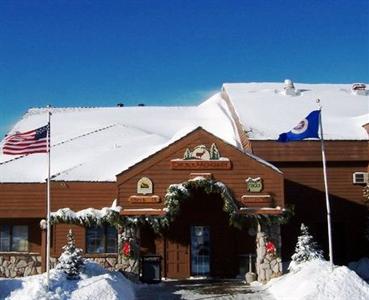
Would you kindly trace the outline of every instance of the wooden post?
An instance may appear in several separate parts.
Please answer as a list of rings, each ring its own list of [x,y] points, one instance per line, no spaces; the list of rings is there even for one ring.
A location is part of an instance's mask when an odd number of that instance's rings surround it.
[[[43,225],[42,223],[46,223],[46,220],[41,220],[40,224],[41,232],[41,270],[42,273],[46,272],[46,247],[47,241],[46,243],[47,234],[46,229]]]

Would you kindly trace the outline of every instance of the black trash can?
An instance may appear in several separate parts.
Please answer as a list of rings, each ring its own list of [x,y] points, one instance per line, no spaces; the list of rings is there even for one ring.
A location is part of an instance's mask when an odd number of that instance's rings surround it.
[[[161,282],[161,257],[159,256],[142,256],[140,260],[140,279],[142,282],[149,283],[157,283]]]

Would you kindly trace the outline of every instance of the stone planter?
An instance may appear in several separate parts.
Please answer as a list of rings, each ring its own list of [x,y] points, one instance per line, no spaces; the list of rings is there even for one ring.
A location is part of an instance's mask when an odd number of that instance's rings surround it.
[[[249,283],[256,281],[257,277],[257,275],[255,273],[251,272],[247,272],[245,275],[245,280],[247,284],[251,284]]]

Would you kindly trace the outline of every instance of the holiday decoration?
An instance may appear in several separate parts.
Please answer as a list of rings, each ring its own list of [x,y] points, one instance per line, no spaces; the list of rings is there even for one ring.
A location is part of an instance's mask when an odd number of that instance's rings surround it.
[[[121,207],[117,205],[116,200],[114,200],[111,207],[105,207],[100,210],[92,208],[88,208],[77,212],[75,212],[69,208],[62,208],[55,212],[52,212],[50,218],[51,224],[65,223],[70,224],[77,224],[86,226],[108,224],[114,226],[120,223],[120,215]]]
[[[284,209],[282,214],[277,216],[269,215],[241,215],[235,201],[226,186],[223,183],[199,176],[179,184],[173,184],[168,187],[167,192],[164,198],[164,206],[165,216],[146,216],[132,217],[126,216],[122,218],[121,222],[124,227],[136,227],[147,223],[156,233],[160,233],[163,229],[167,228],[170,224],[180,212],[182,202],[188,201],[191,197],[191,190],[201,188],[208,194],[212,193],[219,194],[223,201],[223,210],[228,213],[230,225],[241,228],[247,219],[253,219],[258,222],[264,222],[267,224],[285,224],[293,213],[293,209]]]
[[[265,244],[266,252],[273,255],[277,254],[276,253],[276,248],[273,242],[269,241]]]
[[[223,209],[227,214],[228,212],[230,224],[240,228],[241,222],[242,217],[239,215],[237,206],[227,187],[223,183],[201,177],[197,177],[193,179],[188,181],[181,184],[174,184],[170,185],[167,191],[165,198],[165,206],[166,216],[165,216],[168,220],[168,222],[172,222],[178,214],[180,210],[180,203],[188,200],[191,196],[191,190],[199,188],[203,189],[207,194],[214,193],[219,194],[223,201]]]
[[[131,257],[131,244],[127,241],[126,240],[123,244],[122,250],[124,257],[129,258]]]
[[[319,259],[323,258],[322,251],[318,249],[316,242],[313,240],[313,236],[309,234],[308,227],[301,223],[301,234],[298,239],[295,249],[295,253],[291,257],[292,260],[289,266],[289,270],[295,271],[299,269],[299,265],[305,262],[315,259]]]
[[[71,229],[70,229],[67,235],[67,244],[62,248],[63,252],[58,259],[58,263],[56,268],[63,271],[67,275],[67,279],[79,279],[80,270],[84,264],[84,261],[82,257],[82,249],[76,248],[75,243],[74,235]]]

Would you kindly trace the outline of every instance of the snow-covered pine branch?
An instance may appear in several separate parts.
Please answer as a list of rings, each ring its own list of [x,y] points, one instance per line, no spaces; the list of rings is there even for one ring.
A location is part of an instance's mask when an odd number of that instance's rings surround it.
[[[299,269],[299,265],[305,262],[310,261],[314,259],[323,259],[322,251],[318,249],[318,247],[312,236],[309,233],[308,227],[301,223],[301,234],[298,239],[295,249],[295,253],[291,257],[292,260],[290,264],[288,270],[295,271]]]

